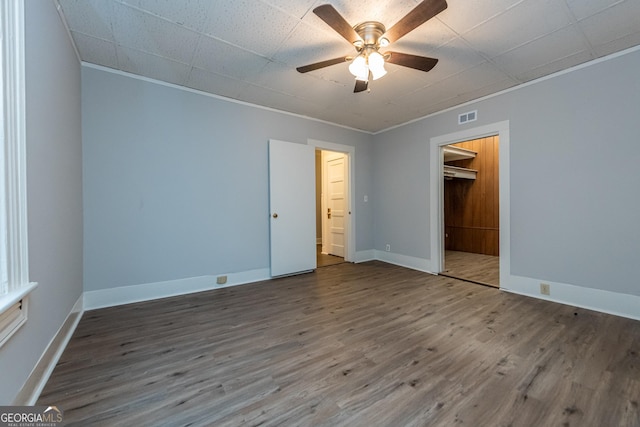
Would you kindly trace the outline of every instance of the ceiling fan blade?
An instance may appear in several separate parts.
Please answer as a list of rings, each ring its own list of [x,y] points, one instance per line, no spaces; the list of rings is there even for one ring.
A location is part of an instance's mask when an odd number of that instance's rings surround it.
[[[446,0],[425,0],[416,7],[388,30],[386,32],[383,37],[387,39],[391,43],[396,41],[408,33],[447,8]]]
[[[295,68],[299,73],[304,73],[312,71],[345,62],[351,57],[346,56],[344,57],[335,58],[315,63]]]
[[[420,56],[397,52],[386,52],[385,54],[386,62],[423,71],[427,72],[431,70],[437,63],[438,59]]]
[[[356,93],[361,92],[366,90],[368,86],[368,81],[360,80],[356,79],[356,85],[355,83],[354,93]]]
[[[330,3],[316,7],[313,11],[314,13],[344,38],[351,43],[362,40],[353,28],[339,13]]]

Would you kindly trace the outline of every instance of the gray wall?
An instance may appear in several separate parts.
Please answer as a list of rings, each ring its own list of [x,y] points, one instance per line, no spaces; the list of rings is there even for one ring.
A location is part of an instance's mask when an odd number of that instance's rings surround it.
[[[0,350],[0,365],[3,369],[0,384],[0,404],[10,404],[13,400],[49,343],[82,293],[82,195],[80,81],[80,65],[52,1],[40,2],[30,1],[26,3],[26,41],[27,165],[28,217],[30,280],[39,282],[39,287],[31,294],[28,321]]]
[[[89,67],[82,67],[83,158],[84,170],[84,282],[86,291],[209,275],[240,272],[269,268],[269,232],[267,143],[270,138],[306,144],[308,138],[355,146],[356,251],[373,248],[371,231],[373,218],[369,203],[362,203],[363,195],[371,192],[371,135],[302,118],[232,102]]]
[[[404,255],[429,259],[429,138],[504,120],[510,120],[511,274],[620,293],[640,295],[635,267],[640,259],[640,200],[638,193],[640,186],[640,145],[637,140],[640,133],[640,51],[636,51],[563,74],[395,129],[374,136],[375,249],[383,250],[386,243],[391,244],[392,251]],[[457,126],[457,114],[478,109],[478,121],[465,126]]]

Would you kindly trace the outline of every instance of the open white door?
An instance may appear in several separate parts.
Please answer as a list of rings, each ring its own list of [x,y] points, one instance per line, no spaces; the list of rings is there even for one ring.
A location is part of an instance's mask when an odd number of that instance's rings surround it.
[[[315,231],[316,227],[315,206],[315,152],[312,146],[273,140],[269,140],[270,233],[271,277],[289,275],[316,269],[316,240]]]

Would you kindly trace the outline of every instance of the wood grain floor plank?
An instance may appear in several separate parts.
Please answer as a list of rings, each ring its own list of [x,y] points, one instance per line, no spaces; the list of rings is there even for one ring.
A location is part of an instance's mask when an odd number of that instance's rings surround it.
[[[166,299],[86,312],[37,403],[62,406],[68,425],[271,426],[291,425],[302,426],[469,426],[640,426],[640,322],[507,293],[441,276],[434,276],[379,262],[342,264],[319,268],[315,273]]]
[[[446,250],[444,259],[445,267],[444,273],[450,276],[466,280],[473,281],[495,287],[500,287],[499,267],[500,257],[470,252]]]

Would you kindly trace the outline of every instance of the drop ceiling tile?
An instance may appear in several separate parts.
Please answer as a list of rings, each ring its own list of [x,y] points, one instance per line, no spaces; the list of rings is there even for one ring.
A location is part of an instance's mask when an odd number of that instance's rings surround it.
[[[114,42],[99,39],[72,31],[71,33],[75,44],[83,61],[116,69],[118,68],[118,64],[116,50],[116,46]]]
[[[365,21],[377,21],[382,23],[388,29],[390,28],[408,13],[418,5],[414,0],[398,0],[391,2],[387,0],[361,0],[356,2],[352,1],[335,1],[331,2],[335,8],[347,21],[352,27]]]
[[[347,106],[352,111],[362,114],[367,115],[375,113],[379,108],[381,106],[389,104],[389,101],[381,97],[380,92],[376,90],[379,85],[377,81],[370,82],[369,90],[357,93],[353,93],[353,86],[349,88],[351,90],[341,92],[339,100],[333,105],[328,104],[330,108],[338,110],[341,105]]]
[[[202,31],[205,20],[211,7],[211,0],[182,0],[178,1],[172,0],[122,0],[123,3],[139,8],[150,13],[168,20],[179,25],[188,27],[197,31]]]
[[[515,86],[519,84],[518,82],[509,78],[508,78],[495,82],[480,87],[474,88],[457,96],[457,97],[452,100],[447,101],[446,106],[442,107],[438,105],[439,109],[447,108],[477,99]]]
[[[430,86],[422,88],[416,92],[416,96],[424,100],[420,103],[416,103],[416,99],[412,100],[412,104],[422,115],[431,114],[434,110],[435,106],[442,109],[454,106],[489,94],[492,90],[496,91],[519,84],[515,80],[511,79],[499,70],[491,63],[483,63],[483,64],[453,76],[447,79]]]
[[[445,100],[441,102],[435,102],[428,105],[425,109],[421,110],[417,117],[422,117],[439,112],[440,111],[457,106],[465,102],[460,100],[461,98],[456,97],[451,99]]]
[[[310,87],[310,92],[305,94],[301,99],[303,99],[310,104],[315,106],[314,112],[319,113],[327,109],[327,106],[331,104],[341,97],[344,92],[352,93],[353,88],[350,90],[346,88],[342,88],[338,89],[331,87],[327,90],[323,92],[319,91],[322,88],[328,86],[325,84],[323,85],[318,85]],[[340,113],[345,114],[349,109],[343,104],[338,110]],[[326,113],[322,120],[326,120]]]
[[[603,45],[640,31],[640,1],[635,0],[621,3],[607,9],[602,12],[580,21],[579,24],[590,43],[595,47]]]
[[[386,104],[387,102],[379,96],[379,92],[375,91],[377,82],[371,82],[370,84],[371,92],[367,91],[356,93],[353,92],[354,84],[334,92],[331,97],[326,99],[323,107],[329,110],[340,111],[344,112],[346,110],[356,112],[359,114],[369,114],[374,106],[380,104]]]
[[[188,64],[192,61],[196,43],[199,38],[198,34],[181,26],[163,20],[151,15],[126,7],[126,11],[119,13],[114,23],[114,36],[118,44],[133,49],[165,57],[172,60]]]
[[[422,72],[404,67],[387,65],[388,74],[378,80],[371,82],[371,88],[372,92],[376,97],[380,97],[386,102],[391,102],[404,94],[412,92],[425,85],[423,81],[420,77]]]
[[[532,80],[584,63],[594,59],[590,51],[585,50],[565,57],[554,60],[551,62],[522,71],[516,76],[519,80],[524,82]]]
[[[340,124],[354,128],[369,131],[372,129],[378,127],[376,121],[378,118],[374,116],[366,116],[353,110],[340,111],[334,108],[330,109],[325,109],[320,113],[321,119],[330,122]]]
[[[289,94],[296,94],[304,96],[308,90],[322,80],[315,78],[310,74],[304,74],[298,73],[295,69],[288,65],[276,62],[269,62],[260,73],[253,81],[254,84],[273,90]]]
[[[114,5],[111,1],[97,0],[58,0],[61,6],[68,25],[71,30],[102,39],[113,41],[114,39],[112,27],[112,21],[114,14],[113,9]]]
[[[513,6],[522,2],[524,0],[496,0],[492,1],[474,0],[447,0],[448,8],[436,17],[443,22],[458,34],[463,34],[484,23],[496,16],[503,13]]]
[[[448,95],[459,96],[471,92],[477,88],[482,88],[504,81],[510,77],[501,71],[493,63],[485,62],[473,68],[463,71],[440,83],[449,86]]]
[[[337,82],[324,79],[307,74],[302,76],[305,80],[305,85],[301,91],[296,92],[296,96],[315,103],[323,109],[333,102],[350,102],[350,96],[353,92],[355,80],[349,80],[348,84],[344,84]],[[342,109],[347,105],[345,104]]]
[[[485,62],[485,58],[472,49],[470,49],[468,45],[464,40],[457,38],[432,52],[427,55],[439,59],[436,65],[430,72],[417,72],[413,73],[421,80],[424,85],[429,85],[444,79]],[[400,67],[391,63],[390,67]]]
[[[389,122],[383,118],[385,117],[380,115],[375,114],[367,115],[359,115],[353,114],[352,117],[346,118],[339,117],[335,122],[353,128],[358,129],[369,132],[373,132],[378,129],[381,129],[381,126],[384,126],[384,129],[391,126],[386,124]]]
[[[636,32],[602,45],[600,45],[594,48],[595,53],[599,57],[607,55],[627,49],[634,46],[640,45],[640,32]]]
[[[355,53],[354,48],[311,11],[316,6],[329,2],[353,25],[365,20],[378,20],[390,27],[422,0],[365,0],[358,2],[343,0],[241,0],[237,1],[185,0],[177,2],[169,0],[58,0],[83,61],[112,67],[231,98],[254,102],[354,127],[373,131],[399,124],[464,102],[583,62],[593,57],[609,54],[640,44],[640,0],[448,0],[449,8],[408,34],[387,49],[438,58],[440,62],[427,73],[387,63],[388,76],[371,83],[371,92],[353,94],[354,79],[344,63],[301,75],[294,67]],[[212,36],[207,37],[194,31],[200,28]]]
[[[405,105],[387,104],[380,106],[380,111],[376,110],[375,113],[378,127],[375,130],[390,128],[398,124],[404,123],[414,118],[422,116],[422,115],[417,109],[408,109]]]
[[[402,100],[396,103],[409,111],[415,111],[415,112],[428,110],[429,106],[433,104],[441,101],[455,98],[456,94],[453,80],[448,81],[444,81],[434,85],[420,88],[410,93],[403,95]]]
[[[354,76],[349,72],[347,63],[345,63],[336,65],[324,68],[308,73],[308,74],[312,74],[324,80],[345,86],[351,87],[355,84]]]
[[[392,50],[420,55],[425,55],[446,44],[451,42],[459,36],[437,18],[428,21],[385,49]]]
[[[577,20],[581,20],[598,13],[616,4],[621,2],[621,0],[565,0],[572,13]],[[636,0],[627,0],[631,2]]]
[[[309,113],[314,113],[318,111],[316,107],[309,101],[275,91],[250,85],[246,85],[241,91],[239,98],[243,101],[276,109],[302,115]]]
[[[219,75],[197,68],[192,68],[188,81],[185,86],[195,89],[210,93],[215,94],[233,99],[238,99],[239,95],[247,84],[239,80]]]
[[[322,61],[328,59],[357,54],[354,48],[342,38],[335,34],[328,37],[323,37],[323,33],[317,29],[305,23],[300,23],[281,45],[277,53],[272,56],[274,60],[288,64],[294,68],[300,66]]]
[[[464,34],[464,38],[469,42],[472,47],[484,53],[489,57],[494,57],[571,24],[571,18],[563,2],[556,0],[525,0],[501,14],[478,27]]]
[[[555,32],[504,54],[494,58],[495,63],[506,72],[524,81],[528,80],[528,75],[532,75],[530,70],[556,63],[556,66],[561,66],[563,58],[574,57],[577,61],[578,57],[574,55],[588,51],[588,47],[580,33],[577,27],[574,25]],[[556,69],[550,72],[558,71],[560,69]]]
[[[289,14],[301,19],[311,10],[316,2],[316,0],[301,0],[293,2],[290,0],[265,0],[264,2],[282,10]]]
[[[174,84],[185,86],[188,80],[191,67],[185,64],[173,61],[163,57],[139,51],[122,46],[117,46],[117,52],[119,69],[124,71]]]
[[[279,46],[287,37],[295,27],[299,21],[293,17],[272,6],[265,3],[246,0],[237,0],[232,2],[214,2],[205,25],[204,33],[268,57],[272,57],[278,50]]]
[[[201,36],[196,51],[193,62],[194,66],[210,72],[242,80],[258,78],[261,72],[270,60],[258,55],[206,36]]]

